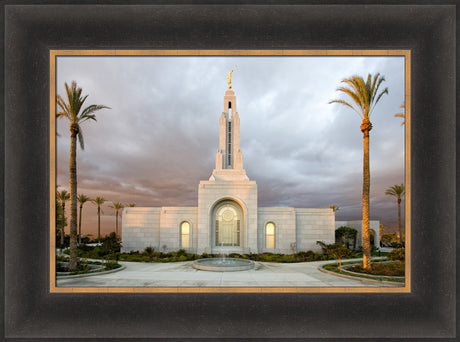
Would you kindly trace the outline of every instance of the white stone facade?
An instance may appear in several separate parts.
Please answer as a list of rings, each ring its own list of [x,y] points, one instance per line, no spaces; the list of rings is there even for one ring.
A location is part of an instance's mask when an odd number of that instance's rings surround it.
[[[335,215],[332,209],[318,209],[275,207],[258,207],[257,184],[249,179],[243,167],[243,155],[240,148],[240,120],[236,108],[236,98],[230,86],[224,97],[224,109],[219,120],[219,148],[216,155],[216,166],[208,180],[199,182],[198,195],[198,207],[124,208],[122,219],[122,252],[141,251],[150,246],[159,251],[174,251],[182,248],[192,253],[258,253],[267,252],[287,254],[300,251],[319,251],[320,247],[315,244],[318,240],[333,244],[335,237]]]

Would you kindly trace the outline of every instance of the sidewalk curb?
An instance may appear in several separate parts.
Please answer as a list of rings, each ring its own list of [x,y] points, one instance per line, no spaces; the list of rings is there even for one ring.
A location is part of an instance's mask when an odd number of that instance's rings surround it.
[[[350,276],[352,275],[339,274],[335,272],[329,271],[323,268],[324,265],[318,266],[318,270],[324,273],[333,275],[339,277],[345,278],[353,280],[356,280],[364,282],[376,283],[384,285],[391,285],[400,287],[404,287],[405,283],[394,282],[388,281],[382,281],[358,277]]]
[[[94,272],[82,274],[68,275],[56,275],[56,279],[69,279],[86,277],[91,276],[108,274],[117,272],[122,270],[126,268],[127,267],[123,265],[119,268],[106,271]]]

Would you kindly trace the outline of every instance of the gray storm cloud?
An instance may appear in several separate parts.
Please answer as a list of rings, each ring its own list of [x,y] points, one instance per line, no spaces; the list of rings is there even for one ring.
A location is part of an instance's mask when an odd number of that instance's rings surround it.
[[[57,92],[64,96],[64,82],[76,81],[88,97],[87,104],[105,104],[113,109],[97,112],[97,121],[82,124],[86,149],[77,151],[79,192],[92,196],[104,196],[108,201],[135,202],[139,206],[196,206],[199,180],[208,179],[214,166],[218,142],[218,120],[223,108],[223,96],[227,86],[227,72],[237,65],[232,77],[232,86],[237,98],[237,108],[241,121],[241,147],[248,176],[259,184],[259,206],[325,207],[333,203],[340,206],[336,219],[360,219],[361,212],[362,172],[362,136],[359,116],[346,107],[328,102],[341,96],[336,90],[342,79],[355,74],[364,75],[379,72],[385,76],[389,94],[382,98],[371,118],[373,125],[370,138],[371,186],[371,218],[387,221],[395,221],[395,199],[383,194],[387,187],[404,182],[404,127],[393,115],[399,111],[404,98],[404,57],[59,57],[57,63]],[[68,189],[68,160],[69,146],[68,123],[60,119],[57,123],[57,184]],[[87,211],[89,226],[95,219],[94,208],[89,205]],[[108,216],[104,222],[107,232],[111,229],[112,219]],[[111,209],[105,208],[105,213],[110,217]]]

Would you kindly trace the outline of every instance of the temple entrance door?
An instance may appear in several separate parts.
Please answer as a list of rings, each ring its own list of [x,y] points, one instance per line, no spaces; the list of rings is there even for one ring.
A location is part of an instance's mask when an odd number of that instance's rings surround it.
[[[215,213],[215,247],[234,247],[241,246],[241,229],[242,213],[240,208],[234,203],[230,201],[226,201],[218,207]]]

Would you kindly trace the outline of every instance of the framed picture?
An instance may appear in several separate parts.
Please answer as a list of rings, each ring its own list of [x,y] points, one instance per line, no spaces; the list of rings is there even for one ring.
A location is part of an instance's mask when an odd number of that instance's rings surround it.
[[[323,267],[336,241],[336,227],[355,232],[355,241],[344,241],[349,246],[342,257],[360,256],[363,243],[362,214],[362,176],[355,171],[362,165],[362,140],[358,128],[360,114],[372,116],[373,125],[382,129],[373,135],[373,167],[372,177],[378,180],[371,193],[372,205],[371,227],[374,255],[387,254],[391,249],[379,244],[389,217],[397,224],[397,204],[384,193],[392,182],[410,183],[410,145],[404,133],[410,130],[410,50],[320,51],[298,50],[115,50],[51,50],[50,55],[50,97],[60,89],[65,93],[51,107],[51,136],[50,155],[58,155],[50,164],[58,166],[50,179],[51,208],[57,208],[51,193],[58,192],[57,204],[68,209],[69,189],[67,185],[69,177],[69,148],[81,139],[91,150],[78,152],[78,202],[80,209],[78,235],[93,233],[93,244],[80,245],[80,258],[98,257],[108,244],[98,243],[104,235],[115,234],[122,243],[121,254],[105,253],[103,258],[130,261],[158,261],[147,271],[145,263],[138,264],[142,271],[136,271],[133,263],[123,264],[121,274],[91,273],[92,277],[72,276],[59,272],[55,287],[55,248],[50,248],[51,292],[98,291],[104,286],[108,291],[161,292],[410,292],[410,215],[406,216],[405,229],[391,234],[394,247],[405,236],[406,263],[385,263],[387,276],[355,277],[344,270],[362,261],[344,265],[327,262],[329,267],[337,267],[339,277]],[[354,131],[347,124],[347,115],[329,103],[335,96],[335,85],[361,69],[378,70],[367,80],[377,103],[384,94],[388,100],[370,113],[357,113]],[[79,86],[67,80],[85,80],[96,103],[111,103],[107,114],[100,113],[96,128],[84,123],[87,117],[73,119],[64,104]],[[54,221],[57,215],[51,212],[50,234],[52,246],[59,246],[65,239]],[[69,119],[78,120],[79,134],[72,145],[68,133]],[[400,186],[405,200],[399,208],[410,205],[410,187]],[[390,266],[408,269],[404,273],[397,271],[391,279]],[[405,116],[404,125],[390,113],[398,113]],[[278,261],[275,269],[263,261]],[[56,119],[56,105],[64,120]],[[94,206],[82,205],[97,197]],[[68,210],[61,221],[71,221]],[[390,132],[393,137],[391,146],[387,143]],[[328,204],[340,202],[340,209]],[[164,269],[164,262],[174,262]],[[126,107],[134,113],[127,116]],[[216,91],[221,83],[221,95]]]
[[[5,235],[4,254],[5,338],[107,338],[123,340],[146,338],[264,338],[396,338],[409,337],[449,338],[455,336],[455,206],[453,181],[455,176],[454,48],[455,44],[453,6],[377,5],[203,5],[58,5],[5,5],[5,143]],[[364,291],[342,287],[337,291],[305,291],[303,287],[282,291],[283,286],[258,287],[258,291],[238,291],[233,287],[226,291],[216,287],[181,291],[179,287],[156,287],[55,286],[53,263],[53,210],[50,199],[56,192],[52,176],[60,159],[52,155],[55,132],[50,115],[55,104],[55,93],[62,93],[62,84],[53,83],[53,61],[59,63],[70,56],[95,54],[123,58],[127,56],[154,55],[159,52],[188,51],[184,56],[213,55],[217,50],[236,57],[253,52],[282,59],[294,51],[308,51],[312,55],[328,54],[369,55],[385,51],[410,60],[410,68],[404,69],[404,97],[410,118],[406,133],[410,167],[405,180],[410,189],[410,202],[405,206],[410,228],[408,266],[410,281],[399,291],[376,291],[369,288]],[[231,242],[215,229],[210,240],[217,247]],[[224,89],[231,86],[230,74],[227,81],[228,67],[223,76]],[[271,246],[267,235],[263,237],[266,248]],[[284,244],[283,240],[273,240],[273,246]],[[238,82],[235,69],[232,82]],[[179,233],[181,242],[188,235]],[[432,39],[434,32],[439,39]]]

